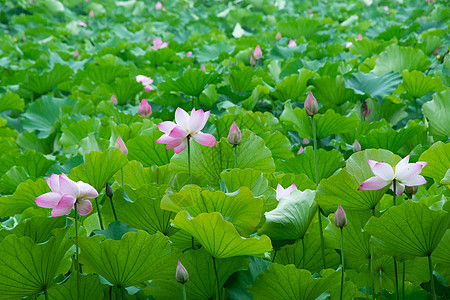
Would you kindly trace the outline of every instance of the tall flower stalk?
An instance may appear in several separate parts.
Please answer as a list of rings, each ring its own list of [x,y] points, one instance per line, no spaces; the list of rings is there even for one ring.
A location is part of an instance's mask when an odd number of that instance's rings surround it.
[[[342,207],[343,206],[339,205],[335,214],[334,221],[336,227],[340,228],[341,236],[341,264],[342,270],[341,279],[340,300],[344,299],[343,298],[344,280],[345,274],[344,253],[344,247],[343,228],[348,225],[347,224],[347,220],[345,212]]]
[[[238,147],[241,143],[242,139],[242,135],[240,130],[234,121],[230,128],[229,133],[227,138],[229,143],[232,145],[233,145],[234,150],[235,162],[235,168],[239,167],[238,166],[237,151],[237,145]]]

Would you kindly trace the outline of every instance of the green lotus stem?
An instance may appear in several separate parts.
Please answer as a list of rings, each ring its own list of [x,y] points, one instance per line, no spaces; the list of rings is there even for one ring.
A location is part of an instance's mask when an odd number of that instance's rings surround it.
[[[370,272],[370,263],[369,266],[368,273],[366,279],[367,279],[366,286],[366,299],[369,299],[369,290],[370,282],[369,284],[370,278],[369,274]]]
[[[315,173],[315,177],[316,189],[319,183],[317,156],[317,142],[315,126],[314,120],[314,116],[311,116],[312,128],[313,133],[314,153]],[[318,206],[318,216],[320,233],[321,243],[321,247],[323,266],[325,270],[326,267],[325,247],[324,242],[323,229],[321,217],[321,209],[319,205]]]
[[[77,204],[76,201],[74,205],[75,213],[75,242],[76,246],[75,259],[76,275],[77,279],[77,300],[81,299],[80,298],[80,269],[78,253],[79,249],[78,246],[78,217]]]
[[[185,285],[183,282],[182,286],[183,298],[183,300],[187,300],[186,291]]]
[[[191,247],[193,251],[195,246],[194,243],[194,238],[192,235],[191,240]]]
[[[415,108],[416,115],[416,119],[419,119],[419,114],[417,100],[418,99],[414,98]]]
[[[235,168],[238,168],[237,152],[237,146],[234,146],[234,150],[235,162]]]
[[[220,295],[221,297],[220,290],[220,286],[218,274],[216,264],[215,258],[212,256],[214,270],[216,279],[217,291],[217,299],[220,300]]]
[[[397,262],[395,257],[393,258],[394,260],[394,264],[395,280],[396,295],[396,299],[399,300],[399,296],[398,281],[398,275]]]
[[[402,282],[402,299],[405,300],[405,276],[406,266],[406,262],[407,261],[403,262],[403,267]]]
[[[381,297],[383,293],[382,294],[383,289],[382,282],[382,271],[380,267],[379,269],[379,283],[380,297]]]
[[[275,260],[276,255],[278,251],[278,250],[276,250],[275,249],[274,254],[272,258],[272,264]]]
[[[124,179],[123,172],[123,168],[121,168],[121,186],[123,190],[123,184],[124,180],[123,177]]]
[[[100,209],[98,201],[98,196],[96,199],[95,197],[96,209],[97,207],[98,217],[99,221],[101,230],[104,230],[104,226],[103,223]]]
[[[433,267],[432,262],[431,255],[432,254],[428,255],[429,269],[430,275],[430,279],[431,289],[433,297],[433,300],[435,300],[437,299],[435,290],[433,274]]]
[[[114,204],[111,196],[110,200],[113,213],[115,221],[118,221],[117,215],[115,209]]]
[[[370,273],[372,289],[372,299],[375,300],[375,287],[373,271],[373,265],[374,247],[372,243],[370,246]],[[372,215],[375,216],[375,208],[373,208],[372,211]]]
[[[341,229],[341,262],[342,268],[341,283],[340,296],[340,300],[344,299],[343,298],[344,279],[345,274],[344,257],[344,245],[343,232],[343,228],[339,228]]]
[[[305,269],[305,251],[304,238],[302,238],[302,259],[303,269]]]
[[[44,289],[44,295],[46,300],[48,300],[48,294],[47,289]]]
[[[193,183],[192,182],[191,177],[191,170],[190,153],[191,152],[190,145],[190,138],[188,135],[187,140],[188,157],[188,166],[189,180],[189,184]]]

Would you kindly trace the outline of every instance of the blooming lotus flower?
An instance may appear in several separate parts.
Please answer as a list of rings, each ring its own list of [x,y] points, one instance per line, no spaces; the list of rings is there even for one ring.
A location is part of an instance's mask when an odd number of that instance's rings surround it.
[[[254,58],[257,60],[261,58],[262,58],[262,53],[261,49],[259,45],[257,45],[253,53]]]
[[[375,176],[368,179],[361,184],[358,190],[376,190],[381,189],[390,184],[392,184],[391,189],[394,189],[393,183],[395,179],[395,189],[397,196],[401,196],[406,186],[416,186],[427,183],[424,177],[419,174],[427,162],[409,163],[409,154],[399,162],[393,169],[391,165],[384,162],[377,162],[372,160],[368,160],[369,165]]]
[[[384,6],[384,10],[386,11],[390,11],[389,10],[388,6]]]
[[[176,281],[183,284],[187,282],[189,279],[189,275],[187,271],[183,265],[182,265],[180,261],[179,260],[177,265],[176,272]]]
[[[155,50],[164,48],[168,46],[168,43],[164,42],[159,38],[157,38],[153,40],[153,44],[152,49],[154,49]]]
[[[158,1],[155,6],[155,7],[157,10],[161,10],[162,8],[162,3],[159,1]]]
[[[229,143],[235,146],[240,145],[242,138],[241,132],[235,122],[233,120],[233,123],[230,128],[228,136],[228,139]]]
[[[305,101],[304,106],[305,110],[309,116],[312,116],[318,113],[318,104],[315,98],[311,92],[310,90]]]
[[[190,115],[181,108],[177,108],[175,115],[175,119],[176,123],[169,121],[162,122],[158,124],[158,129],[165,133],[155,143],[167,144],[165,148],[168,149],[173,149],[177,154],[183,151],[188,146],[188,139],[193,139],[202,145],[212,147],[216,144],[216,140],[213,135],[202,133],[201,131],[205,125],[210,115],[210,111],[205,112],[201,109],[196,111],[194,107]]]
[[[147,100],[143,98],[139,106],[138,111],[139,115],[143,118],[145,118],[151,115],[152,113],[152,109]]]
[[[340,204],[339,205],[335,214],[334,219],[335,226],[341,228],[347,226],[347,220],[345,212]]]
[[[142,84],[145,88],[145,91],[148,92],[154,90],[154,88],[150,85],[153,83],[153,79],[152,79],[149,77],[142,75],[137,75],[136,77],[136,81],[138,82],[142,82]]]
[[[297,190],[298,190],[294,183],[293,184],[287,188],[285,189],[280,185],[282,184],[278,184],[277,186],[276,193],[276,198],[279,202],[279,200],[284,197],[289,197],[292,191]]]
[[[118,101],[115,95],[113,94],[110,99],[110,102],[114,105],[118,105]]]
[[[92,10],[89,11],[89,15],[92,19],[95,15],[93,10]]]
[[[353,150],[354,152],[358,152],[361,151],[361,146],[359,142],[355,139],[353,146]]]
[[[362,40],[363,38],[361,34],[358,34],[357,40]]]
[[[126,146],[124,142],[120,136],[121,135],[119,135],[115,143],[115,147],[119,149],[126,155],[128,155],[128,151]]]
[[[87,27],[87,24],[81,21],[78,21],[78,25],[82,27]]]
[[[281,40],[282,36],[280,32],[277,32],[276,37],[276,39],[277,41]]]
[[[288,46],[289,47],[296,47],[297,45],[295,41],[294,40],[290,40]]]
[[[51,215],[54,217],[62,216],[67,214],[74,208],[75,202],[77,205],[77,210],[80,215],[88,215],[92,210],[92,204],[89,200],[85,200],[85,198],[94,198],[98,197],[98,192],[90,185],[81,181],[75,182],[70,179],[63,173],[62,175],[51,174],[51,177],[46,179],[47,183],[52,191],[35,198],[35,201],[38,206],[46,208],[52,208]]]
[[[346,48],[349,48],[353,45],[352,42],[347,42],[346,44]]]
[[[192,51],[188,51],[186,54],[186,58],[187,56],[188,58],[192,56]]]

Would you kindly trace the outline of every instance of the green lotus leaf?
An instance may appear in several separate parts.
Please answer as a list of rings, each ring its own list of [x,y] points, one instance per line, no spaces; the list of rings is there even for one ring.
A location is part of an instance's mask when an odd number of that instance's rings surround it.
[[[253,294],[253,299],[257,300],[264,299],[276,299],[283,300],[294,299],[311,300],[315,299],[325,292],[339,288],[339,280],[340,272],[332,271],[328,269],[322,271],[322,278],[313,278],[308,270],[297,269],[294,265],[283,266],[275,263],[257,277],[253,286],[247,289]]]
[[[221,172],[226,169],[234,167],[235,163],[234,153],[226,138],[222,138],[213,148],[202,146],[191,140],[191,169],[192,175],[200,179],[203,184],[214,187],[218,187]],[[265,146],[264,141],[253,133],[247,130],[242,130],[242,144],[237,148],[238,157],[237,155],[238,168],[244,169],[249,168],[261,171],[265,173],[271,173],[276,169],[269,149]],[[184,151],[179,154],[172,157],[169,167],[172,172],[188,172],[187,157],[187,151]]]
[[[311,82],[314,87],[314,96],[320,104],[321,103],[324,107],[335,109],[348,101],[355,98],[355,92],[345,86],[345,81],[342,76],[324,76],[315,79]]]
[[[130,70],[126,66],[119,64],[114,65],[110,64],[106,65],[101,65],[90,63],[85,65],[84,70],[77,73],[77,77],[87,78],[99,85],[100,84],[113,84],[116,78],[124,78],[129,76]]]
[[[144,90],[144,88],[141,83],[139,83],[133,78],[116,78],[114,84],[111,84],[112,87],[109,89],[116,97],[118,104],[125,104],[128,102],[134,102],[135,98],[138,93]]]
[[[52,70],[47,71],[42,73],[38,72],[34,73],[34,72],[28,74],[25,80],[21,86],[23,88],[31,91],[39,95],[43,95],[50,91],[54,87],[59,84],[69,79],[72,74],[73,74],[73,70],[67,65],[55,64]]]
[[[255,88],[256,84],[253,80],[255,73],[254,69],[249,66],[249,67],[241,65],[242,66],[236,66],[229,69],[229,79],[231,87],[235,92],[243,93],[247,93]]]
[[[50,191],[50,189],[47,184],[45,180],[41,179],[34,181],[30,179],[19,185],[13,195],[7,196],[4,195],[0,197],[0,217],[6,217],[21,213],[25,210],[30,207],[37,207],[34,199],[39,196]]]
[[[253,110],[258,101],[262,99],[270,94],[270,90],[267,86],[257,85],[253,90],[251,96],[242,102],[242,107],[248,110]]]
[[[432,261],[437,264],[435,270],[448,281],[450,280],[450,255],[448,250],[450,249],[450,229],[447,229],[442,239],[436,248],[432,255]]]
[[[44,138],[48,137],[55,122],[59,116],[61,112],[61,108],[67,105],[74,106],[74,101],[68,98],[63,99],[55,98],[49,95],[45,95],[35,101],[28,106],[24,114],[23,127],[26,131],[30,131],[38,130],[37,138]]]
[[[67,124],[61,128],[62,133],[61,137],[60,142],[65,148],[65,152],[69,152],[67,148],[71,147],[74,148],[73,153],[76,153],[82,140],[87,137],[88,137],[90,133],[96,133],[100,131],[101,125],[99,120],[94,118],[90,118],[88,119],[83,119],[75,123]]]
[[[442,91],[446,89],[442,84],[442,83],[439,77],[425,76],[422,72],[418,71],[412,71],[410,72],[406,70],[402,72],[403,82],[399,84],[399,86],[396,92],[401,93],[405,92],[407,96],[415,99],[423,96],[430,92]]]
[[[127,164],[127,157],[120,149],[112,147],[103,152],[93,151],[87,154],[86,154],[84,163],[72,169],[70,176],[71,179],[76,181],[80,180],[90,184],[98,191],[100,191],[105,187],[106,183],[113,175]]]
[[[431,210],[425,205],[421,203],[414,203],[410,200],[400,205],[393,207],[388,210],[379,218],[372,217],[363,230],[372,236],[374,240],[383,247],[401,255],[417,256],[421,257],[431,255],[443,237],[450,223],[449,213],[444,211],[439,211]]]
[[[142,164],[135,160],[131,160],[133,161],[129,161],[125,167],[123,167],[123,182],[124,186],[127,185],[133,189],[137,189],[142,186],[147,185],[145,184],[156,182],[153,177],[153,173],[152,169],[148,167],[144,168]],[[119,184],[121,184],[122,178],[121,173],[117,172],[113,177]]]
[[[314,116],[316,129],[317,138],[320,139],[333,135],[350,132],[354,131],[354,125],[358,118],[356,115],[351,115],[346,117],[334,112],[333,110],[329,109],[322,115],[318,115]],[[280,121],[283,121],[288,130],[294,130],[298,132],[301,137],[310,139],[312,136],[312,131],[311,118],[306,113],[304,109],[296,108],[293,109],[291,103],[286,101],[284,110],[280,117]]]
[[[279,22],[277,25],[278,29],[283,36],[286,36],[294,39],[298,39],[302,37],[308,40],[316,34],[316,33],[322,29],[322,23],[317,20],[306,17],[303,17],[295,19]]]
[[[437,184],[444,178],[450,167],[450,143],[445,143],[439,141],[434,144],[420,156],[419,161],[424,161],[429,163],[422,169],[421,175],[430,177],[434,179]]]
[[[279,131],[272,131],[258,134],[264,141],[266,145],[270,150],[274,159],[280,159],[284,160],[292,158],[294,155],[291,149],[291,143],[286,135]]]
[[[306,147],[302,153],[284,162],[279,164],[280,166],[277,170],[296,174],[306,174],[311,181],[315,182],[315,175],[314,152],[313,147]],[[318,171],[318,181],[319,181],[330,176],[338,169],[343,166],[344,162],[342,154],[338,151],[334,149],[327,151],[323,149],[318,149],[317,153]]]
[[[217,285],[214,271],[212,258],[210,254],[203,249],[186,251],[179,259],[189,274],[189,281],[185,283],[187,299],[210,299],[214,298],[217,292]],[[182,295],[182,286],[175,280],[175,276],[168,280],[155,280],[145,289],[146,293],[153,295],[157,299],[179,299]],[[232,257],[216,259],[216,264],[219,281],[219,285],[223,286],[227,280],[234,272],[247,269],[249,263],[247,258],[243,257]],[[176,263],[170,268],[174,274],[176,268]]]
[[[346,87],[350,88],[354,90],[356,94],[367,95],[380,101],[386,97],[391,95],[397,87],[401,80],[401,76],[396,73],[387,73],[381,76],[378,76],[371,72],[367,73],[362,72],[358,72],[352,74],[351,78],[346,81]]]
[[[3,194],[12,194],[15,190],[18,185],[23,182],[30,178],[29,177],[24,168],[20,166],[19,167],[15,166],[14,166],[3,175],[1,176],[0,181],[0,193]]]
[[[128,140],[127,147],[129,152],[128,157],[129,160],[134,160],[138,161],[142,163],[144,167],[149,167],[155,165],[161,166],[169,163],[170,159],[173,155],[173,149],[165,149],[165,145],[156,143],[156,140],[161,136],[161,132],[159,132],[155,127],[145,131],[139,136],[135,138]]]
[[[23,169],[30,178],[34,180],[40,177],[45,175],[48,169],[56,162],[47,158],[41,153],[37,153],[33,150],[28,150],[21,155],[13,154],[7,154],[2,157],[2,165],[0,168],[6,168],[6,170],[11,167],[15,166],[19,167],[23,167]]]
[[[425,103],[422,107],[423,114],[427,119],[430,125],[430,132],[438,137],[446,136],[450,136],[450,89],[443,92],[434,94],[433,96],[433,100]]]
[[[347,165],[339,173],[321,181],[317,189],[316,196],[316,200],[322,209],[328,214],[336,211],[339,204],[349,210],[370,210],[374,209],[389,187],[389,186],[379,190],[367,190],[357,191],[360,184],[369,178],[374,176],[367,161],[369,159],[374,160],[379,162],[383,161],[394,166],[399,162],[401,158],[386,150],[367,149],[367,150],[355,153],[347,160]]]
[[[204,44],[196,50],[196,56],[197,60],[201,63],[212,62],[218,59],[221,54],[225,52],[230,55],[234,50],[235,48],[236,47],[228,43],[223,42],[219,42],[214,44],[208,45],[209,44]]]
[[[172,251],[168,241],[168,238],[162,235],[151,235],[143,231],[126,233],[121,240],[104,239],[100,234],[92,237],[79,237],[79,245],[81,249],[79,258],[85,273],[96,273],[102,276],[112,284],[122,288],[136,285],[148,280],[161,279],[167,279],[173,277],[173,270],[166,267],[170,265],[176,264],[176,253]]]
[[[293,101],[305,101],[306,98],[305,95],[308,80],[314,76],[315,72],[307,69],[300,69],[298,74],[294,74],[286,77],[280,82],[276,84],[275,89],[275,93],[274,93],[279,100],[284,101],[290,100]]]
[[[20,97],[20,96],[16,94],[11,92],[6,92],[8,93],[3,94],[1,98],[0,99],[0,112],[11,110],[20,110],[20,111],[24,109],[24,102]]]
[[[77,291],[77,286],[76,273],[72,273],[67,281],[61,284],[54,285],[48,289],[48,295],[49,299],[62,300],[80,300],[103,299],[104,294],[107,294],[107,287],[109,286],[100,283],[100,278],[96,275],[91,274],[89,275],[80,275],[80,294],[78,298]]]
[[[208,73],[202,70],[190,68],[185,70],[182,76],[181,76],[175,80],[168,79],[157,87],[165,91],[178,91],[190,96],[200,97],[199,96],[207,86],[209,84],[215,83],[219,75],[214,72]]]
[[[233,225],[229,222],[224,220],[220,213],[216,212],[210,213],[202,213],[194,218],[189,218],[187,212],[182,211],[178,213],[173,221],[174,226],[187,231],[198,240],[205,249],[215,258],[225,258],[243,255],[248,255],[261,256],[266,252],[272,250],[270,238],[264,235],[259,238],[245,238],[241,237]]]
[[[278,184],[280,184],[285,188],[289,186],[294,183],[299,190],[303,191],[307,189],[314,190],[316,189],[316,186],[314,182],[308,178],[304,173],[300,174],[287,173],[283,174],[279,174],[274,177],[270,182],[271,187],[275,189],[277,188]]]
[[[314,200],[315,192],[310,190],[305,190],[304,192],[298,191],[293,191],[289,197],[284,197],[280,199],[277,208],[269,212],[265,212],[266,221],[262,227],[258,230],[258,234],[266,234],[272,239],[277,240],[298,239],[302,239],[306,233],[314,216],[316,215],[317,208],[317,204]]]
[[[321,252],[321,243],[318,223],[315,223],[313,229],[305,235],[303,239],[297,241],[293,244],[284,246],[277,251],[274,262],[284,265],[294,264],[299,269],[305,269],[313,273],[320,272],[323,268],[323,262]],[[340,263],[340,257],[334,249],[326,248],[325,251],[327,267],[337,268]]]
[[[348,144],[353,144],[356,138],[357,139],[359,140],[361,136],[369,135],[368,134],[369,132],[375,129],[381,128],[389,126],[389,122],[388,124],[384,119],[379,121],[373,122],[368,123],[370,122],[361,121],[355,122],[355,127],[353,132],[346,133],[344,134],[339,134],[340,137]]]
[[[379,76],[392,71],[393,72],[400,73],[406,70],[410,71],[415,70],[422,71],[426,69],[430,64],[430,62],[424,53],[419,49],[412,47],[402,47],[394,44],[389,46],[380,54],[375,63],[375,67],[372,72]]]
[[[66,223],[66,218],[52,218],[36,216],[29,219],[26,219],[20,223],[14,228],[9,230],[4,227],[0,230],[0,241],[5,238],[9,235],[14,234],[18,237],[26,236],[30,238],[37,244],[43,243],[50,239],[52,235],[53,230],[57,228],[61,228],[65,227]]]
[[[39,244],[35,244],[32,239],[26,236],[18,237],[13,234],[4,238],[0,245],[0,269],[7,272],[0,272],[0,299],[10,299],[21,298],[25,296],[32,296],[48,288],[54,284],[54,277],[59,274],[64,274],[70,269],[70,260],[66,260],[66,253],[72,245],[72,241],[66,236],[67,230],[55,231],[55,236],[51,238],[45,243]]]
[[[444,177],[440,182],[441,184],[445,184],[450,186],[450,169],[448,170],[447,171]]]
[[[381,52],[385,47],[385,45],[378,43],[381,41],[372,41],[369,39],[365,39],[353,41],[352,45],[349,49],[351,54],[356,54],[360,55],[363,60],[369,56],[372,56],[374,53],[377,54]]]
[[[16,142],[19,147],[23,149],[30,149],[40,153],[47,154],[51,153],[53,148],[52,141],[54,140],[55,136],[53,133],[46,138],[38,138],[36,134],[38,131],[30,132],[24,131],[17,136]]]

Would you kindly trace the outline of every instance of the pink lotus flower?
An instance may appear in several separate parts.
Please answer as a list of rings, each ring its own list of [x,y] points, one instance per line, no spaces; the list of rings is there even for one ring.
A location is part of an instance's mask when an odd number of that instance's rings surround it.
[[[304,145],[308,145],[310,143],[309,139],[305,138],[303,138],[302,142]]]
[[[230,128],[229,133],[227,138],[229,143],[235,146],[240,145],[242,138],[241,132],[238,127],[234,120]]]
[[[361,146],[359,142],[355,139],[353,146],[353,150],[354,152],[358,152],[361,151]]]
[[[206,71],[206,69],[204,65],[202,64],[201,63],[200,70],[205,71]]]
[[[294,40],[290,40],[288,46],[289,47],[296,47],[297,45],[295,41]]]
[[[311,92],[310,90],[305,101],[304,106],[305,110],[309,116],[312,116],[318,113],[319,107],[318,109],[318,104],[315,98]]]
[[[276,37],[276,39],[277,41],[281,40],[282,36],[280,32],[277,32]]]
[[[143,118],[149,117],[152,113],[152,109],[147,100],[143,98],[139,106],[138,111],[139,115]]]
[[[188,51],[186,54],[186,58],[187,56],[188,58],[192,56],[192,51]]]
[[[162,8],[162,3],[159,1],[158,1],[155,6],[155,7],[157,10],[161,10]]]
[[[92,10],[89,11],[89,15],[92,19],[95,15],[94,14],[94,11]]]
[[[352,42],[347,42],[346,44],[346,48],[350,48],[353,44]]]
[[[183,284],[187,282],[189,279],[189,275],[187,271],[183,265],[182,265],[180,261],[179,260],[177,265],[176,272],[176,281]]]
[[[128,155],[128,150],[124,142],[120,136],[121,135],[119,135],[115,143],[115,147],[119,149],[126,155]]]
[[[154,90],[154,88],[150,85],[153,83],[153,79],[152,79],[149,77],[142,75],[137,75],[136,77],[136,81],[138,82],[142,82],[142,84],[145,88],[145,91],[148,92]]]
[[[298,190],[294,183],[293,184],[287,188],[285,189],[280,185],[282,184],[278,184],[277,186],[276,193],[276,198],[279,202],[279,200],[284,197],[289,197],[292,191],[297,190]]]
[[[159,38],[157,38],[153,40],[153,44],[152,49],[154,49],[155,50],[164,48],[168,46],[168,43],[164,42]]]
[[[384,11],[389,11],[389,10],[388,6],[384,6]]]
[[[113,94],[111,97],[110,102],[114,105],[118,105],[118,101],[115,95]]]
[[[87,27],[87,24],[81,21],[78,21],[78,25],[82,27]]]
[[[75,182],[70,179],[63,173],[62,175],[52,174],[51,177],[46,179],[47,183],[52,191],[35,198],[35,201],[38,206],[45,208],[52,208],[51,215],[54,217],[62,216],[67,214],[74,208],[75,202],[77,205],[77,210],[80,215],[88,215],[92,210],[92,204],[89,200],[85,200],[85,198],[94,198],[98,197],[98,192],[90,185],[81,181]]]
[[[334,219],[335,226],[341,228],[347,226],[347,218],[345,212],[340,204],[339,205],[335,214]]]
[[[363,38],[361,34],[358,34],[357,40],[362,40]]]
[[[79,56],[79,51],[77,48],[74,52],[73,56],[76,60]]]
[[[304,149],[303,146],[300,146],[298,153],[299,154],[303,153]]]
[[[262,53],[261,49],[259,45],[257,45],[253,53],[254,58],[257,60],[261,58],[262,58]]]
[[[393,183],[395,179],[395,189],[397,196],[402,196],[405,186],[416,186],[427,183],[424,177],[419,174],[427,162],[409,163],[409,154],[399,162],[393,169],[391,165],[384,162],[377,162],[372,160],[368,160],[369,165],[375,176],[368,179],[361,184],[358,190],[376,190],[381,189],[390,184],[392,184],[391,189],[394,189]]]
[[[167,144],[165,148],[168,149],[173,149],[177,154],[183,151],[188,146],[188,139],[193,139],[202,145],[212,147],[216,144],[216,140],[213,135],[202,133],[201,131],[205,125],[210,115],[210,111],[205,112],[201,109],[196,111],[194,107],[190,115],[181,108],[178,107],[175,113],[175,119],[176,123],[170,121],[166,121],[158,124],[158,129],[165,133],[155,143]]]

